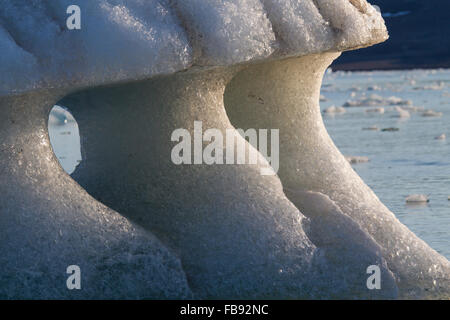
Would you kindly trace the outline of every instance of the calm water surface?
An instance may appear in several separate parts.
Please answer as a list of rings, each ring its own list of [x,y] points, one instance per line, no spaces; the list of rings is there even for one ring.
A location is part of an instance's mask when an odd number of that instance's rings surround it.
[[[346,73],[342,72],[327,74],[324,79],[322,94],[328,100],[321,102],[321,108],[326,109],[332,105],[341,106],[348,100],[356,100],[373,94],[386,98],[393,96],[406,100],[411,100],[413,106],[423,107],[444,114],[439,117],[422,117],[423,112],[410,112],[410,118],[396,118],[397,113],[392,106],[382,106],[385,110],[385,114],[365,112],[375,107],[356,107],[346,108],[345,114],[324,115],[325,124],[333,140],[344,155],[369,157],[370,162],[353,165],[354,169],[375,192],[384,204],[392,210],[400,220],[438,252],[450,258],[450,166],[450,70],[415,70],[408,71]],[[405,199],[409,194],[424,194],[429,196],[430,203],[422,205],[407,205]],[[376,125],[379,129],[398,127],[399,131],[389,132],[362,130]],[[435,140],[442,134],[446,134],[447,140]]]

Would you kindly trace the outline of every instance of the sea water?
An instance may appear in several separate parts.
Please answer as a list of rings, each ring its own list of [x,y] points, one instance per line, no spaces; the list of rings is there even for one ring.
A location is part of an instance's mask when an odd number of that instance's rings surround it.
[[[351,101],[373,101],[372,106],[345,107],[345,113],[324,114],[324,122],[333,140],[344,155],[368,157],[370,162],[353,164],[353,168],[374,191],[381,200],[399,219],[403,223],[438,252],[450,258],[450,169],[450,70],[413,70],[409,71],[339,72],[327,72],[323,81],[321,107],[323,111],[332,106],[340,107]],[[78,127],[70,113],[60,107],[55,107],[50,116],[49,125],[50,138],[56,155],[67,172],[72,173],[81,160]],[[412,194],[426,194],[431,202],[413,205],[406,204],[406,197]],[[411,116],[400,118],[396,107],[405,108]],[[424,110],[432,110],[443,115],[430,117],[423,116]],[[398,101],[398,106],[386,105],[377,101]],[[365,111],[381,107],[385,113]],[[447,139],[439,140],[434,138],[446,133]],[[381,131],[388,128],[393,128],[398,131]],[[379,130],[364,130],[371,127]]]
[[[329,72],[325,75],[321,93],[326,100],[320,103],[323,111],[333,105],[337,107],[344,105],[348,101],[358,101],[374,95],[387,99],[393,96],[401,99],[405,105],[399,107],[411,110],[409,118],[399,118],[394,106],[379,105],[373,106],[347,107],[345,113],[324,114],[324,121],[330,135],[341,152],[347,156],[364,156],[369,158],[370,162],[353,164],[353,168],[374,191],[383,203],[397,216],[399,220],[433,248],[450,259],[450,180],[450,70],[413,70],[407,71],[341,72]],[[405,202],[406,197],[412,194],[423,194],[429,197],[430,203],[411,205]],[[442,116],[424,118],[422,108],[442,113]],[[384,114],[365,111],[373,108],[384,108]],[[434,138],[446,133],[447,139],[439,140]],[[380,130],[364,130],[362,129],[376,126]],[[387,128],[395,128],[399,131],[381,131]]]

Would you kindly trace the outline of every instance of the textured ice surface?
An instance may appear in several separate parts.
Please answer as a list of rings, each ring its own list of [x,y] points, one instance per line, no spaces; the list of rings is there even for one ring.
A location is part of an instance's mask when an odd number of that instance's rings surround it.
[[[264,6],[273,25],[273,29],[282,45],[282,49],[290,53],[304,54],[329,50],[334,46],[334,33],[329,22],[325,20],[312,0],[301,1],[295,0],[263,0]]]
[[[7,47],[7,54],[2,53],[0,68],[1,79],[0,95],[8,92],[29,90],[35,87],[76,86],[136,79],[147,77],[160,73],[170,73],[186,68],[191,62],[191,50],[184,30],[168,5],[166,1],[119,0],[115,1],[65,0],[50,1],[38,0],[20,0],[14,1],[0,0],[0,47]],[[80,5],[82,21],[81,30],[68,30],[66,26],[66,8],[73,4]],[[12,75],[13,81],[8,80]]]
[[[47,132],[48,112],[57,99],[57,95],[31,94],[31,95],[0,99],[0,299],[90,299],[185,298],[191,297],[187,282],[179,260],[151,234],[130,223],[122,216],[93,199],[63,171],[53,154]],[[81,269],[81,290],[68,290],[66,268],[71,265],[78,265]]]
[[[82,86],[95,87],[64,98],[64,103],[72,109],[80,125],[85,159],[73,175],[98,203],[64,173],[51,152],[46,125],[49,110],[57,96],[43,92],[0,99],[0,206],[1,296],[16,297],[69,297],[62,274],[67,264],[79,264],[86,273],[84,297],[190,297],[190,290],[202,298],[377,298],[449,296],[449,263],[397,221],[351,168],[326,134],[318,105],[323,72],[339,53],[326,53],[273,62],[281,57],[321,51],[337,51],[378,43],[387,37],[381,15],[363,0],[267,1],[144,1],[134,0],[66,1],[0,1],[0,47],[10,54],[0,59],[0,94],[64,85],[61,97]],[[170,159],[171,145],[167,139],[177,127],[192,131],[193,121],[202,120],[205,128],[232,129],[228,116],[241,128],[280,128],[281,167],[278,176],[261,176],[262,155],[258,165],[217,165],[175,166]],[[70,4],[81,5],[84,19],[82,31],[65,31],[65,8]],[[98,88],[98,84],[145,79],[197,66],[238,64],[242,66],[179,73],[143,81]],[[368,290],[366,284],[368,264],[381,267],[383,285],[381,290]]]
[[[207,1],[201,0],[177,0],[177,9],[184,22],[184,26],[189,30],[194,46],[198,51],[199,63],[209,65],[228,65],[255,59],[265,58],[272,53],[275,40],[271,25],[259,0],[211,0]]]
[[[186,69],[192,66],[228,65],[250,61],[279,58],[285,55],[295,56],[330,50],[340,50],[373,44],[385,40],[387,35],[383,20],[378,12],[363,0],[316,0],[209,0],[172,1],[166,0],[50,0],[0,0],[0,48],[2,52],[0,59],[0,96],[42,88],[61,87],[73,88],[148,78],[160,74],[168,74]],[[81,9],[81,30],[68,30],[66,26],[66,10],[69,5],[78,5]]]
[[[320,12],[325,19],[329,21],[335,31],[337,36],[335,46],[341,49],[356,47],[369,43],[375,39],[380,39],[384,40],[387,38],[385,25],[380,13],[373,7],[364,0],[314,0]]]

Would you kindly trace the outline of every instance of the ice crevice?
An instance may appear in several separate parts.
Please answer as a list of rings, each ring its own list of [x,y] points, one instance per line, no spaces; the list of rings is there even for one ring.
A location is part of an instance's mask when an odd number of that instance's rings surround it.
[[[0,66],[0,298],[214,298],[218,299],[303,298],[391,299],[396,298],[449,298],[450,263],[403,226],[360,179],[334,145],[326,131],[319,110],[320,86],[325,69],[343,51],[379,43],[388,37],[381,15],[364,0],[319,0],[309,1],[277,0],[177,1],[104,0],[0,1]],[[194,121],[201,121],[203,128],[234,132],[248,154],[255,148],[236,133],[235,128],[280,129],[280,169],[277,176],[262,176],[260,171],[269,164],[260,153],[257,164],[175,165],[171,159],[173,131],[182,127],[194,137]],[[52,152],[47,131],[48,110],[56,103],[70,108],[80,127],[83,161],[71,177],[64,172]],[[70,4],[78,4],[85,12],[82,31],[76,32],[60,31],[65,20],[57,15]],[[78,263],[86,275],[86,290],[72,295],[65,287],[65,267]],[[383,286],[379,291],[366,289],[367,266],[380,266]],[[223,145],[222,156],[236,149]]]

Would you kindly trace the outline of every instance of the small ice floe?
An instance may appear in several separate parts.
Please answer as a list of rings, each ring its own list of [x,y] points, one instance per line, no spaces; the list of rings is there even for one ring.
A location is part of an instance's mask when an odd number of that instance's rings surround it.
[[[420,86],[412,88],[415,90],[442,90],[444,87],[444,83],[443,81],[439,81],[439,82],[431,84],[431,85]]]
[[[395,132],[400,130],[399,128],[391,127],[387,128],[384,128],[380,131],[385,132]]]
[[[409,195],[406,199],[406,203],[427,203],[430,201],[428,197],[428,196],[421,194],[412,194],[414,195]]]
[[[331,92],[335,91],[336,88],[335,85],[331,84],[323,84],[322,87],[321,91],[324,92]]]
[[[412,105],[412,101],[410,100],[405,100],[398,97],[392,96],[388,98],[387,99],[386,101],[388,105],[395,106],[393,105],[401,106],[405,106]]]
[[[377,107],[379,108],[375,108],[367,109],[366,112],[369,113],[376,113],[383,114],[385,113],[385,109],[382,107]]]
[[[435,140],[445,140],[446,138],[446,134],[442,134],[436,137],[435,136]]]
[[[403,106],[412,105],[412,100],[405,100],[398,97],[392,96],[388,98],[383,97],[375,94],[373,94],[368,97],[364,96],[359,99],[355,100],[349,100],[343,104],[344,107],[350,107],[373,106]]]
[[[424,117],[440,117],[444,114],[442,112],[438,112],[431,110],[427,110],[421,115]]]
[[[366,163],[370,161],[371,160],[367,157],[361,156],[345,156],[346,160],[350,163],[353,164],[362,163]]]
[[[425,108],[424,107],[414,106],[402,106],[402,109],[406,110],[410,112],[421,112],[425,111]]]
[[[375,124],[374,126],[366,127],[361,130],[374,131],[378,131],[379,129]]]
[[[345,108],[341,107],[331,106],[330,107],[324,110],[323,112],[326,114],[341,114],[346,112]]]
[[[352,86],[349,90],[350,91],[356,92],[357,91],[361,91],[361,87],[356,86]]]
[[[450,194],[448,197],[448,201],[450,201]]]
[[[327,99],[324,95],[320,95],[320,101],[323,102],[327,101]]]
[[[367,89],[367,91],[380,91],[381,89],[382,88],[376,85],[371,85],[373,86],[369,86]]]
[[[399,107],[395,107],[395,112],[396,110],[397,114],[398,115],[394,116],[402,119],[410,118],[410,113],[406,110],[402,109],[404,108]]]

